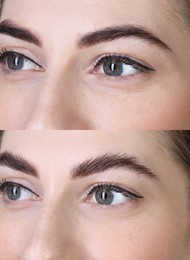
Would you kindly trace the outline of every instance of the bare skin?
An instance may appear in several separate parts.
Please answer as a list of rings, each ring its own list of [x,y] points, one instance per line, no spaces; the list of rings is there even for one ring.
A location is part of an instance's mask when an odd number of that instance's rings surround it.
[[[53,5],[51,1],[41,0],[34,3],[29,0],[6,0],[0,21],[10,20],[19,27],[24,28],[37,35],[41,43],[41,47],[0,32],[0,46],[4,55],[1,61],[0,72],[1,81],[0,90],[0,129],[7,129],[190,129],[190,107],[189,103],[190,97],[190,90],[189,86],[190,78],[189,68],[190,64],[190,54],[189,50],[190,40],[189,28],[180,19],[172,0],[152,0],[132,1],[128,0],[94,1],[89,0],[73,1],[55,0]],[[143,27],[146,31],[150,32],[169,48],[165,48],[152,41],[134,36],[108,40],[88,46],[77,46],[78,39],[86,34],[116,26],[128,27],[132,26]],[[26,56],[26,60],[18,54],[4,54],[9,50]],[[126,57],[138,62],[138,65],[130,64]],[[123,57],[118,59],[113,60],[113,55]],[[102,61],[102,57],[112,56]],[[101,60],[102,64],[97,64]]]
[[[120,133],[86,132],[82,131],[76,132],[39,132],[9,132],[4,135],[1,149],[0,164],[1,191],[0,196],[0,258],[4,260],[21,259],[26,260],[37,259],[108,260],[132,260],[189,260],[190,255],[186,245],[189,238],[189,200],[186,174],[178,164],[171,156],[156,134],[139,132],[129,133]],[[21,164],[19,159],[20,171],[9,163],[13,160],[13,156],[20,156],[34,167],[26,167],[26,161]],[[106,170],[99,169],[105,165],[105,159],[96,163],[93,159],[105,155],[113,157],[107,159],[108,165]],[[120,167],[114,167],[113,161],[117,162],[118,156],[128,158],[127,164],[120,163]],[[110,187],[115,185],[131,192],[133,196]],[[102,194],[104,190],[108,196],[109,190],[113,196],[112,202]],[[86,167],[81,168],[81,163],[86,162],[91,159],[91,167]],[[104,199],[103,204],[98,196],[98,189]],[[134,157],[136,163],[141,165],[141,170],[134,165]],[[133,156],[133,163],[128,160]],[[100,187],[107,185],[102,191]],[[19,189],[19,184],[25,187]],[[75,179],[71,178],[75,172]],[[10,152],[9,156],[4,152]],[[18,159],[14,165],[18,165]],[[78,165],[78,172],[75,170]]]

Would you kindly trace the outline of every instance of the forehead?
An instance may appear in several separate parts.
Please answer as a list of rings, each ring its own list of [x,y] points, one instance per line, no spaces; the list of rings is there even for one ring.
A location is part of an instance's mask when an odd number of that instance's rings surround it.
[[[46,164],[51,160],[60,164],[64,162],[69,162],[72,164],[97,156],[108,153],[124,153],[130,156],[135,156],[140,158],[144,161],[148,161],[151,163],[156,160],[163,160],[163,149],[157,137],[157,134],[152,132],[108,132],[110,133],[99,131],[41,131],[37,132],[29,131],[9,131],[4,134],[2,142],[1,151],[8,151],[25,156],[29,159],[36,161],[37,164]],[[156,159],[154,156],[155,152],[157,155]]]
[[[180,33],[173,20],[177,16],[175,16],[172,8],[174,0],[133,0],[106,0],[102,1],[98,0],[85,0],[77,1],[73,0],[69,1],[65,0],[55,0],[54,2],[45,0],[34,1],[26,0],[6,0],[2,15],[1,20],[9,19],[21,26],[25,27],[39,35],[45,50],[51,49],[53,51],[62,48],[66,56],[65,49],[69,50],[67,56],[76,49],[76,42],[81,36],[107,27],[128,25],[139,26],[143,27],[154,34],[161,39],[165,39],[165,41],[173,50],[175,47],[176,33]],[[142,45],[137,49],[141,49]]]
[[[1,149],[1,153],[6,152],[10,152],[16,155],[21,156],[36,166],[39,170],[41,177],[45,180],[48,175],[51,179],[53,173],[58,173],[59,177],[67,179],[69,178],[71,170],[77,165],[88,160],[109,154],[120,154],[131,158],[135,158],[139,163],[144,165],[154,173],[161,182],[163,186],[168,186],[175,177],[173,176],[178,176],[179,178],[186,179],[186,173],[177,162],[172,157],[165,144],[165,136],[158,133],[160,132],[142,131],[132,132],[128,131],[124,132],[84,131],[6,131],[2,141]],[[133,175],[133,177],[137,180],[138,176]]]
[[[31,144],[40,146],[45,149],[45,147],[53,148],[57,147],[59,151],[63,145],[63,148],[73,146],[78,147],[82,150],[81,143],[83,143],[83,148],[89,148],[96,149],[96,147],[105,147],[108,149],[117,149],[117,147],[124,149],[128,149],[128,147],[142,147],[147,146],[156,148],[160,143],[158,138],[159,136],[157,131],[109,131],[111,132],[103,131],[52,131],[46,130],[48,131],[5,131],[3,137],[3,146],[5,145],[11,148],[24,147]],[[60,146],[58,147],[58,143]]]
[[[141,23],[141,25],[147,24],[147,23],[153,26],[155,23],[161,24],[163,20],[167,19],[169,9],[172,4],[173,0],[168,1],[164,0],[156,1],[158,0],[136,0],[132,1],[128,0],[106,0],[102,1],[98,0],[85,0],[77,1],[73,0],[69,1],[65,0],[55,0],[53,5],[52,1],[40,0],[35,2],[28,0],[6,0],[3,13],[3,19],[12,18],[18,21],[31,24],[31,17],[35,17],[35,22],[32,18],[32,22],[44,24],[42,22],[48,23],[58,21],[62,26],[72,23],[73,30],[75,26],[78,28],[85,23],[87,29],[90,23],[94,26],[106,26],[112,23],[116,24],[122,22]],[[161,15],[163,19],[159,19]]]

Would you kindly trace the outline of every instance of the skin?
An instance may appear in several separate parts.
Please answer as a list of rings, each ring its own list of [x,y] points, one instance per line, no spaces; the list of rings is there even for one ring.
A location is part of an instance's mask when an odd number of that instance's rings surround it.
[[[0,177],[22,184],[36,192],[39,196],[39,200],[31,199],[16,201],[8,200],[6,194],[1,193],[0,202],[0,242],[1,260],[22,259],[67,259],[122,260],[126,259],[143,260],[185,260],[190,259],[190,254],[187,247],[187,242],[189,238],[189,210],[188,205],[189,201],[186,174],[182,168],[171,156],[156,133],[134,132],[118,133],[90,132],[56,132],[27,132],[6,132],[2,142],[1,153],[7,151],[22,156],[38,169],[39,179],[4,166],[0,166]],[[112,169],[85,177],[73,180],[71,178],[71,170],[73,166],[95,156],[110,153],[124,153],[130,156],[135,156],[149,168],[158,178],[154,179],[127,168],[123,169]],[[103,206],[92,200],[85,200],[87,192],[91,186],[101,182],[116,183],[141,194],[144,198],[134,201],[127,200],[114,206]]]
[[[53,6],[51,1],[41,0],[34,3],[29,0],[6,0],[0,21],[10,19],[18,24],[38,34],[43,44],[42,48],[11,37],[0,34],[0,47],[23,53],[32,58],[43,67],[43,71],[31,70],[5,74],[1,67],[0,106],[0,129],[163,129],[190,129],[190,115],[190,91],[189,87],[190,77],[189,69],[190,65],[190,54],[189,50],[190,38],[189,29],[179,16],[174,0],[144,0],[140,1],[118,0],[104,1],[73,1],[55,0]],[[110,26],[120,26],[129,24],[140,25],[153,33],[169,46],[172,51],[167,51],[146,41],[132,37],[120,39],[80,49],[76,47],[77,38],[84,34]],[[154,72],[144,73],[137,73],[132,76],[122,76],[115,78],[107,76],[100,70],[92,72],[93,65],[98,57],[108,54],[122,54],[138,60],[153,68]]]

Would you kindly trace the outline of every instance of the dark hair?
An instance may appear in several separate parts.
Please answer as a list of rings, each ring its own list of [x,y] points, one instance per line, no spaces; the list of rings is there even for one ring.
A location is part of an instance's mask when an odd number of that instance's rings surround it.
[[[175,160],[189,173],[190,173],[190,130],[185,130],[187,131],[163,131],[164,135],[166,135],[168,141],[167,142],[167,147]]]
[[[0,0],[0,15],[1,17],[2,7],[3,9],[4,0]]]
[[[160,139],[164,138],[163,143],[169,151],[173,158],[189,173],[190,173],[190,130],[186,130],[182,131],[156,131],[154,132],[161,133],[162,138]],[[4,132],[3,130],[0,130],[0,144],[1,146],[2,139]]]

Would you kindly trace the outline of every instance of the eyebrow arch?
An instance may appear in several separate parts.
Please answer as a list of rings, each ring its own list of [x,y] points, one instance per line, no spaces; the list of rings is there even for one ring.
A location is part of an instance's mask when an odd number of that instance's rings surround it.
[[[29,43],[31,43],[39,47],[42,47],[42,43],[38,36],[33,32],[32,32],[28,29],[19,26],[10,20],[7,19],[7,20],[2,21],[0,24],[0,34],[4,34],[21,40],[25,41]]]
[[[21,156],[15,155],[12,153],[8,152],[4,152],[0,154],[0,166],[2,166],[10,168],[14,170],[19,171],[28,175],[30,175],[34,177],[39,178],[38,172],[35,166],[30,163]]]
[[[136,173],[147,177],[151,179],[158,179],[157,175],[156,175],[146,166],[139,162],[137,158],[132,156],[128,156],[125,154],[104,154],[99,156],[85,161],[75,166],[74,167],[72,171],[72,179],[76,179],[89,176],[94,174],[101,173],[107,170],[112,169],[117,169],[122,168],[127,170],[131,170]]]
[[[107,27],[103,29],[93,32],[88,33],[80,38],[77,43],[78,47],[78,48],[89,47],[98,44],[115,40],[122,38],[127,38],[132,37],[147,41],[148,43],[156,45],[158,47],[163,48],[161,49],[172,51],[170,47],[151,32],[144,28],[145,27],[134,25],[126,25],[122,26],[119,26]]]
[[[95,174],[104,172],[110,169],[118,169],[122,168],[127,170],[131,170],[139,174],[147,177],[151,179],[158,179],[157,175],[156,175],[147,167],[138,161],[136,157],[128,156],[124,154],[105,154],[85,161],[73,167],[71,176],[74,180],[85,177]],[[36,178],[40,178],[36,167],[21,156],[8,152],[4,152],[0,154],[0,166],[8,167],[14,170],[19,171],[25,174],[30,175]]]

